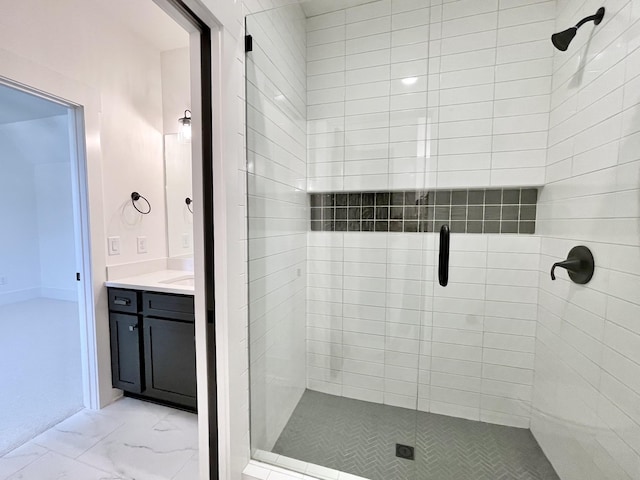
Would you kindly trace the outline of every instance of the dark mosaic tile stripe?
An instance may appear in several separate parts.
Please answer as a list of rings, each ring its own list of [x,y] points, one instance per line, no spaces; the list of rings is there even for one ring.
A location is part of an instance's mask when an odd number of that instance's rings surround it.
[[[343,192],[310,194],[310,219],[312,231],[437,232],[443,224],[448,224],[454,233],[534,234],[538,193],[536,188],[515,189],[486,189],[376,192]]]

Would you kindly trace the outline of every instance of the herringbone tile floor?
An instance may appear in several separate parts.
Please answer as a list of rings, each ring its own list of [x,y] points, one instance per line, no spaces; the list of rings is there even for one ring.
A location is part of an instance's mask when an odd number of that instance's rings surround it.
[[[308,390],[303,396],[273,449],[274,453],[375,480],[559,480],[557,475],[529,430],[496,425],[339,397]],[[395,456],[395,443],[415,446],[415,461],[401,459]]]

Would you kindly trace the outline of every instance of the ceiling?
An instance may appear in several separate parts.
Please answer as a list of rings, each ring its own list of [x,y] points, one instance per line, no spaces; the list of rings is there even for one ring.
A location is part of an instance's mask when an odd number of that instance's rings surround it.
[[[310,17],[327,13],[373,2],[379,0],[300,0],[300,3],[307,17]]]
[[[151,0],[91,0],[93,4],[112,19],[160,51],[164,51],[187,47],[189,43],[189,34],[166,13]]]
[[[64,115],[68,112],[66,107],[34,95],[0,84],[0,125],[32,120],[60,115]]]

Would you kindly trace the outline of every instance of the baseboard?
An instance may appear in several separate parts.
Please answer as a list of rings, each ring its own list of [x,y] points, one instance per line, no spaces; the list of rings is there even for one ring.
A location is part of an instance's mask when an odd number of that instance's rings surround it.
[[[41,287],[40,290],[40,296],[46,298],[67,301],[74,302],[78,302],[78,292],[75,290],[61,289],[45,287]]]
[[[28,289],[18,290],[0,294],[0,305],[5,305],[25,301],[41,297],[40,296],[40,288],[30,288]]]

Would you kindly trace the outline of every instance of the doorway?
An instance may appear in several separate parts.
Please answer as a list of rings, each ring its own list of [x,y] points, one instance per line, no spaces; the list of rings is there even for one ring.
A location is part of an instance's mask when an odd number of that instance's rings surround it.
[[[0,365],[7,365],[0,374],[3,385],[10,386],[0,398],[0,456],[81,409],[89,399],[84,394],[88,388],[87,369],[83,367],[81,352],[89,350],[83,330],[88,320],[84,312],[86,286],[82,279],[91,277],[90,267],[81,260],[89,247],[84,242],[83,228],[87,223],[79,192],[85,189],[80,172],[84,170],[84,158],[77,150],[75,107],[0,82],[0,218],[7,232],[0,241],[0,314]]]

